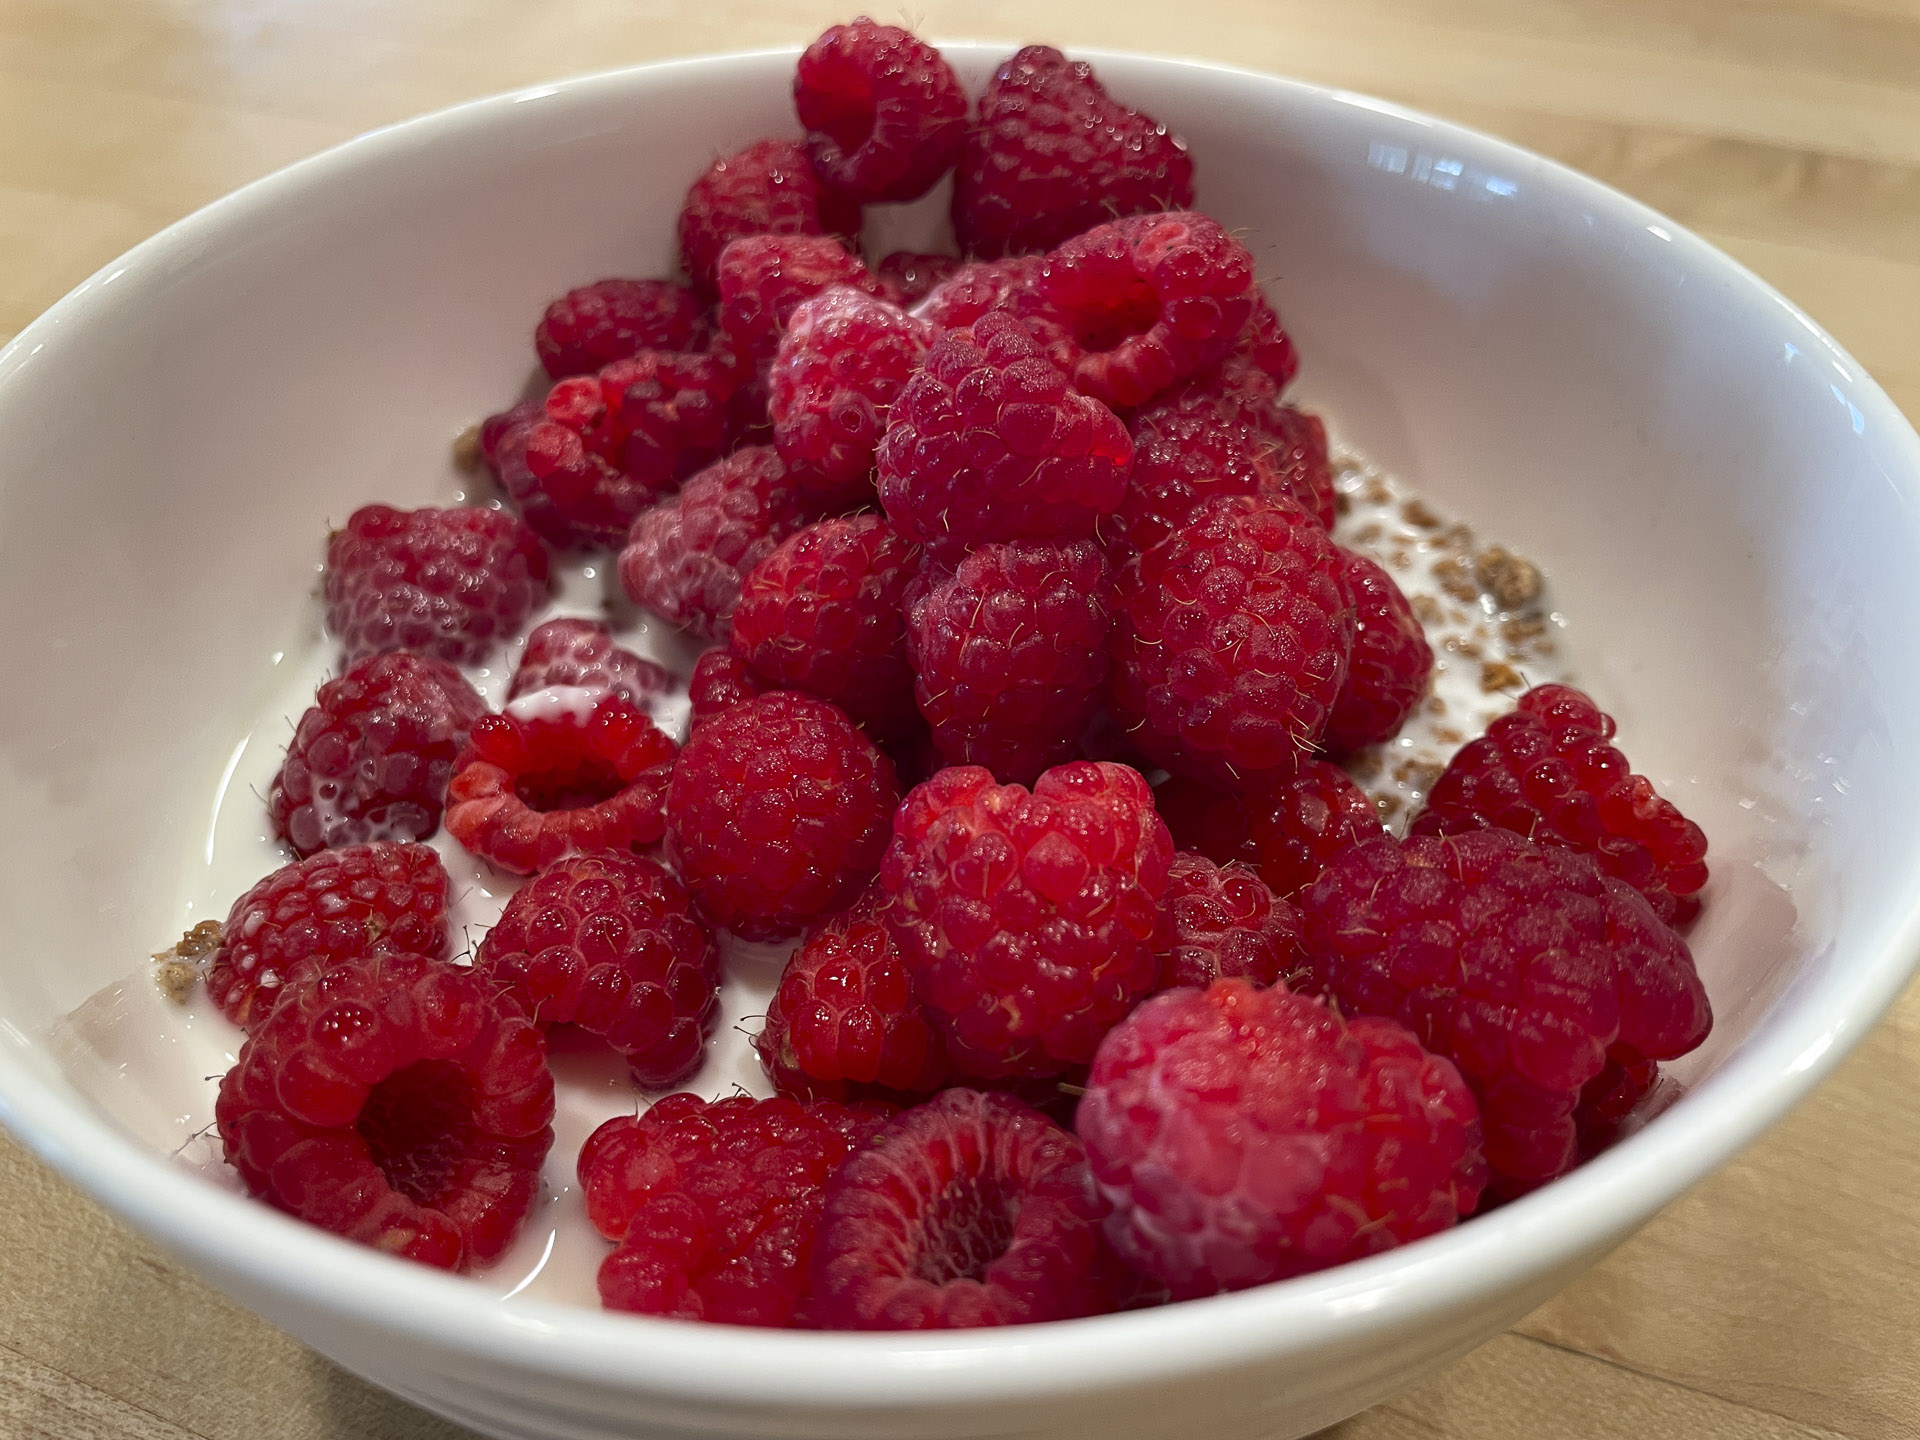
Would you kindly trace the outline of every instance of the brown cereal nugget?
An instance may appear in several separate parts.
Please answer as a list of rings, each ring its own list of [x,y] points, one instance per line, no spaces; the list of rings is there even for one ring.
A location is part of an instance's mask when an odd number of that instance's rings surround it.
[[[1493,598],[1502,610],[1518,610],[1533,604],[1539,599],[1543,588],[1540,572],[1532,562],[1499,546],[1491,546],[1480,554],[1475,563],[1475,575],[1481,589]]]

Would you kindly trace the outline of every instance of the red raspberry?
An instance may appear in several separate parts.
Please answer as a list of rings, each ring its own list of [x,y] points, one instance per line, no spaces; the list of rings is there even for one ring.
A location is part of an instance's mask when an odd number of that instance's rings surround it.
[[[1604,873],[1637,889],[1668,924],[1685,925],[1699,913],[1699,892],[1707,879],[1707,838],[1611,745],[1616,723],[1582,692],[1567,686],[1545,685],[1522,694],[1514,711],[1491,722],[1485,735],[1460,749],[1431,790],[1426,807],[1411,823],[1412,834],[1443,835],[1491,826],[1519,833],[1540,845],[1562,846],[1593,856]]]
[[[725,711],[755,698],[761,693],[761,687],[752,677],[747,662],[729,649],[720,648],[704,652],[696,663],[689,684],[690,712],[690,729],[696,729]]]
[[[298,856],[360,842],[427,839],[438,829],[448,781],[472,723],[488,711],[484,700],[456,669],[444,662],[403,652],[368,658],[319,688],[315,703],[302,715],[268,795],[267,806],[274,833],[286,840]]]
[[[956,256],[908,251],[894,251],[883,257],[875,268],[875,275],[888,299],[900,306],[913,305],[961,267],[962,263]]]
[[[1042,263],[1037,287],[1064,331],[1049,353],[1070,374],[1077,389],[1117,409],[1140,405],[1228,353],[1251,315],[1255,296],[1252,256],[1215,221],[1194,211],[1139,215],[1095,227],[1059,246]]]
[[[1222,866],[1235,861],[1256,870],[1275,895],[1291,898],[1314,881],[1332,858],[1355,844],[1387,833],[1374,803],[1343,769],[1324,761],[1311,760],[1285,778],[1268,778],[1252,789],[1230,795],[1204,782],[1176,776],[1155,787],[1155,803],[1179,846],[1199,852]]]
[[[586,689],[615,694],[641,710],[672,687],[672,678],[663,668],[616,645],[607,627],[597,621],[564,617],[544,623],[531,632],[508,691],[510,701],[537,690],[560,687]]]
[[[677,225],[683,259],[695,289],[708,296],[718,293],[718,261],[728,242],[749,235],[857,235],[860,223],[858,204],[822,184],[802,149],[790,141],[767,139],[714,163],[689,189]]]
[[[1349,753],[1393,738],[1424,697],[1433,668],[1433,653],[1408,600],[1389,574],[1371,558],[1344,550],[1346,585],[1354,603],[1355,635],[1347,677],[1328,720],[1323,743],[1335,754]]]
[[[795,934],[813,920],[846,906],[871,880],[886,844],[888,822],[900,798],[893,766],[835,706],[809,696],[777,691],[734,707],[700,725],[681,752],[667,793],[668,847],[691,891],[710,916],[744,939],[772,940]]]
[[[1112,593],[1108,568],[1097,543],[1082,541],[1061,545],[1036,542],[983,546],[963,559],[954,574],[937,576],[914,600],[908,615],[908,646],[916,677],[915,696],[947,763],[985,766],[1004,781],[1030,785],[1041,772],[1072,757],[1077,741],[1097,709],[1107,667]]]
[[[1325,425],[1318,416],[1287,406],[1279,406],[1274,415],[1274,445],[1267,462],[1283,489],[1319,519],[1330,532],[1338,512]]]
[[[1151,117],[1113,101],[1086,62],[1073,62],[1051,47],[1029,46],[1003,62],[988,83],[957,162],[952,210],[954,229],[964,252],[991,258],[1008,253],[1048,249],[1104,221],[1143,212],[1183,208],[1193,204],[1193,163],[1184,143]]]
[[[602,1038],[624,1056],[639,1086],[663,1090],[689,1077],[701,1064],[703,1043],[717,1010],[720,961],[714,942],[679,881],[656,862],[642,858],[609,854],[569,858],[543,870],[510,898],[500,918],[479,945],[474,971],[513,996],[543,1028],[567,1022]]]
[[[731,400],[741,381],[731,351],[708,352],[647,350],[604,367],[598,374],[560,381],[550,390],[545,403],[547,418],[579,435],[584,450],[604,460],[632,487],[656,498],[716,458],[728,442]],[[621,511],[630,520],[646,502],[645,497]],[[546,493],[558,503],[567,499],[549,482]],[[602,528],[612,522],[595,517]]]
[[[877,515],[818,521],[788,537],[746,577],[733,619],[729,642],[733,652],[749,662],[755,681],[764,688],[803,691],[831,701],[873,737],[883,739],[906,734],[917,722],[901,607],[917,572],[920,548],[902,537]]]
[[[550,690],[530,694],[501,715],[489,715],[476,722],[449,789],[446,829],[464,847],[510,873],[533,874],[569,854],[634,851],[656,842],[664,831],[663,798],[676,746],[641,711],[616,695]]]
[[[548,557],[536,534],[518,519],[499,511],[468,507],[403,511],[375,503],[355,511],[329,539],[324,583],[328,627],[341,640],[346,665],[388,651],[409,650],[455,664],[478,662],[494,645],[513,637],[548,593]]]
[[[890,920],[930,1017],[942,1031],[957,1071],[986,1078],[1051,1075],[1090,1060],[1101,1036],[1154,986],[1172,843],[1139,773],[1111,763],[1079,762],[1048,770],[1032,788],[998,785],[979,767],[950,767],[913,791],[899,810],[880,878],[893,903]]]
[[[1111,702],[1146,753],[1177,772],[1214,777],[1236,787],[1254,777],[1289,773],[1313,750],[1344,681],[1353,638],[1353,608],[1344,586],[1341,554],[1315,519],[1289,500],[1223,495],[1203,502],[1160,545],[1123,567],[1117,580]]]
[[[1247,396],[1273,402],[1292,383],[1299,371],[1299,353],[1278,314],[1262,292],[1255,289],[1253,311],[1219,370],[1222,386]]]
[[[1347,1022],[1325,1004],[1277,986],[1261,990],[1244,979],[1223,979],[1204,991],[1178,990],[1152,998],[1108,1035],[1098,1054],[1076,1119],[1098,1187],[1112,1205],[1105,1233],[1124,1259],[1167,1284],[1176,1300],[1237,1290],[1361,1258],[1448,1228],[1474,1209],[1486,1179],[1475,1100],[1452,1063],[1424,1051],[1407,1028],[1390,1020],[1364,1017]]]
[[[448,953],[447,900],[448,877],[434,850],[419,844],[372,843],[328,850],[274,871],[241,896],[231,908],[205,978],[209,996],[222,1013],[245,1029],[264,1016],[291,986],[332,965],[351,959],[377,947],[444,959]]]
[[[1090,1193],[1084,1150],[1074,1136],[1009,1095],[954,1088],[893,1118],[831,1177],[811,1257],[816,1321],[823,1328],[874,1330],[948,1329],[1075,1318],[1119,1309],[1129,1282],[1100,1237],[1101,1208]]]
[[[835,286],[847,286],[877,298],[884,290],[858,257],[833,238],[824,236],[755,235],[730,243],[719,262],[720,321],[737,371],[765,375],[775,358],[782,335],[799,305]]]
[[[1309,969],[1299,980],[1352,1013],[1394,1016],[1413,1029],[1424,1045],[1457,1063],[1480,1102],[1495,1193],[1512,1196],[1550,1180],[1575,1163],[1576,1104],[1618,1042],[1653,1060],[1673,1058],[1698,1046],[1712,1025],[1709,1005],[1684,942],[1626,885],[1602,876],[1589,858],[1571,850],[1541,848],[1496,828],[1452,836],[1373,840],[1344,851],[1300,898]]]
[[[1629,1046],[1615,1045],[1609,1049],[1607,1060],[1600,1073],[1584,1087],[1575,1115],[1580,1160],[1585,1160],[1609,1147],[1622,1133],[1630,1116],[1662,1081],[1657,1063],[1640,1055]]]
[[[501,487],[529,525],[550,544],[560,548],[613,547],[621,543],[633,517],[664,494],[665,485],[636,480],[587,447],[582,432],[548,418],[544,405],[524,404],[489,418],[482,427],[482,452]]]
[[[884,1112],[874,1107],[734,1097],[711,1103],[685,1093],[665,1097],[637,1118],[620,1116],[598,1127],[580,1152],[578,1171],[590,1218],[603,1235],[620,1243],[598,1272],[602,1302],[611,1309],[743,1325],[781,1327],[808,1323],[809,1260],[827,1178],[877,1129]]]
[[[1291,904],[1275,896],[1254,872],[1239,865],[1220,866],[1201,855],[1179,850],[1172,860],[1164,905],[1170,924],[1171,940],[1161,957],[1157,989],[1180,986],[1204,988],[1221,978],[1241,977],[1261,986],[1271,985],[1301,964],[1299,918]]]
[[[608,278],[572,290],[548,306],[534,334],[535,349],[545,370],[555,379],[591,373],[614,361],[629,358],[643,350],[682,350],[698,348],[702,335],[705,306],[689,289],[665,280]]]
[[[824,507],[871,502],[874,457],[895,399],[922,362],[932,328],[888,302],[847,286],[834,286],[794,308],[772,364],[769,407],[776,446],[804,494]]]
[[[676,497],[642,514],[635,522],[617,566],[625,594],[672,624],[707,639],[726,635],[744,577],[782,541],[812,516],[778,456],[771,448],[752,447],[735,452],[691,478]]]
[[[861,203],[906,202],[923,195],[952,167],[967,129],[968,96],[941,53],[903,29],[862,18],[829,29],[800,55],[794,81],[794,102],[801,123],[808,131],[806,150],[824,184]]]
[[[918,1002],[906,964],[885,921],[885,897],[870,893],[848,910],[814,928],[788,959],[755,1049],[778,1092],[802,1099],[903,1098],[940,1089],[951,1071],[941,1042]]]
[[[1051,338],[1053,325],[1037,287],[1043,257],[1029,256],[964,263],[930,289],[912,313],[941,330],[967,328],[992,310],[1004,310]]]
[[[219,1087],[215,1116],[226,1154],[251,1193],[308,1222],[379,1250],[455,1271],[486,1264],[501,1256],[528,1214],[539,1189],[541,1164],[551,1143],[554,1090],[540,1031],[509,1002],[493,997],[478,977],[426,956],[375,950],[301,980],[248,1040]]]
[[[1065,374],[1049,362],[1029,331],[1009,315],[992,311],[967,331],[948,331],[930,347],[923,367],[897,398],[877,457],[881,502],[898,529],[922,541],[937,560],[952,562],[977,544],[1015,540],[1069,540],[1091,537],[1100,518],[1114,510],[1123,495],[1133,449],[1122,424],[1104,405],[1069,390]]]

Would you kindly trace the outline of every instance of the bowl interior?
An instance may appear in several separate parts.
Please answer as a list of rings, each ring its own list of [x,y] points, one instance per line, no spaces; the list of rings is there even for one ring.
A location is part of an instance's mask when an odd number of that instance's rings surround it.
[[[1920,606],[1920,443],[1874,384],[1805,317],[1697,240],[1620,197],[1509,147],[1363,99],[1204,67],[1112,56],[1100,63],[1110,88],[1183,132],[1198,159],[1199,205],[1245,235],[1305,360],[1298,400],[1325,413],[1341,439],[1546,569],[1582,683],[1618,718],[1628,755],[1711,836],[1714,879],[1693,946],[1718,1015],[1713,1039],[1678,1069],[1691,1092],[1625,1149],[1665,1137],[1665,1170],[1625,1204],[1643,1215],[1781,1109],[1884,1005],[1909,967],[1920,815],[1920,691],[1906,633]],[[14,942],[0,963],[0,1119],[52,1152],[54,1105],[103,1146],[117,1121],[109,1069],[47,1039],[84,1001],[147,973],[147,956],[234,897],[212,891],[206,859],[211,809],[239,742],[285,672],[322,646],[313,591],[325,527],[364,502],[443,503],[470,483],[449,464],[450,437],[521,392],[533,367],[527,335],[544,302],[570,285],[604,275],[669,273],[677,204],[691,176],[714,155],[792,128],[784,55],[669,65],[528,92],[373,136],[231,197],[110,266],[0,354],[0,605],[15,702],[0,736],[0,894]],[[938,201],[875,217],[872,252],[939,239]],[[122,1146],[127,1166],[170,1147],[143,1127]],[[1000,50],[955,49],[976,88]]]

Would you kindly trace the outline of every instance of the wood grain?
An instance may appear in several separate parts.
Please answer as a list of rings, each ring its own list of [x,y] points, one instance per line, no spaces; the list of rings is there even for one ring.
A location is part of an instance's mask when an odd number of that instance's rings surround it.
[[[905,16],[925,32],[1196,55],[1381,94],[1488,130],[1588,171],[1693,227],[1779,287],[1833,332],[1911,415],[1920,417],[1920,2],[1906,0],[1192,0],[935,0]],[[1327,1432],[1341,1440],[1569,1440],[1573,1437],[1920,1437],[1920,991],[1914,992],[1804,1107],[1565,1293],[1434,1381]],[[812,0],[548,0],[0,0],[0,342],[131,243],[240,184],[372,126],[510,86],[677,54],[803,42],[843,12]],[[0,1136],[0,1437],[54,1440],[449,1438],[464,1433],[362,1384],[217,1295]]]

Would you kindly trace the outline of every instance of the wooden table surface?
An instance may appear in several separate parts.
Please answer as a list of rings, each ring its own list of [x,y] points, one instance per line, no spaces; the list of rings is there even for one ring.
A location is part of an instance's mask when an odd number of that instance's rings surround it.
[[[1797,300],[1849,347],[1911,416],[1920,417],[1920,0],[981,0],[920,0],[908,16],[926,35],[998,37],[1210,57],[1380,94],[1493,132],[1595,174],[1695,228]],[[1920,1436],[1920,993],[1917,989],[1798,1112],[1568,1291],[1428,1384],[1328,1432],[1342,1440],[1402,1438]],[[371,127],[503,88],[660,57],[805,41],[847,12],[801,0],[0,0],[0,343],[117,252],[237,185]],[[360,1383],[202,1285],[0,1136],[0,1436],[28,1439],[455,1436],[464,1433]]]

